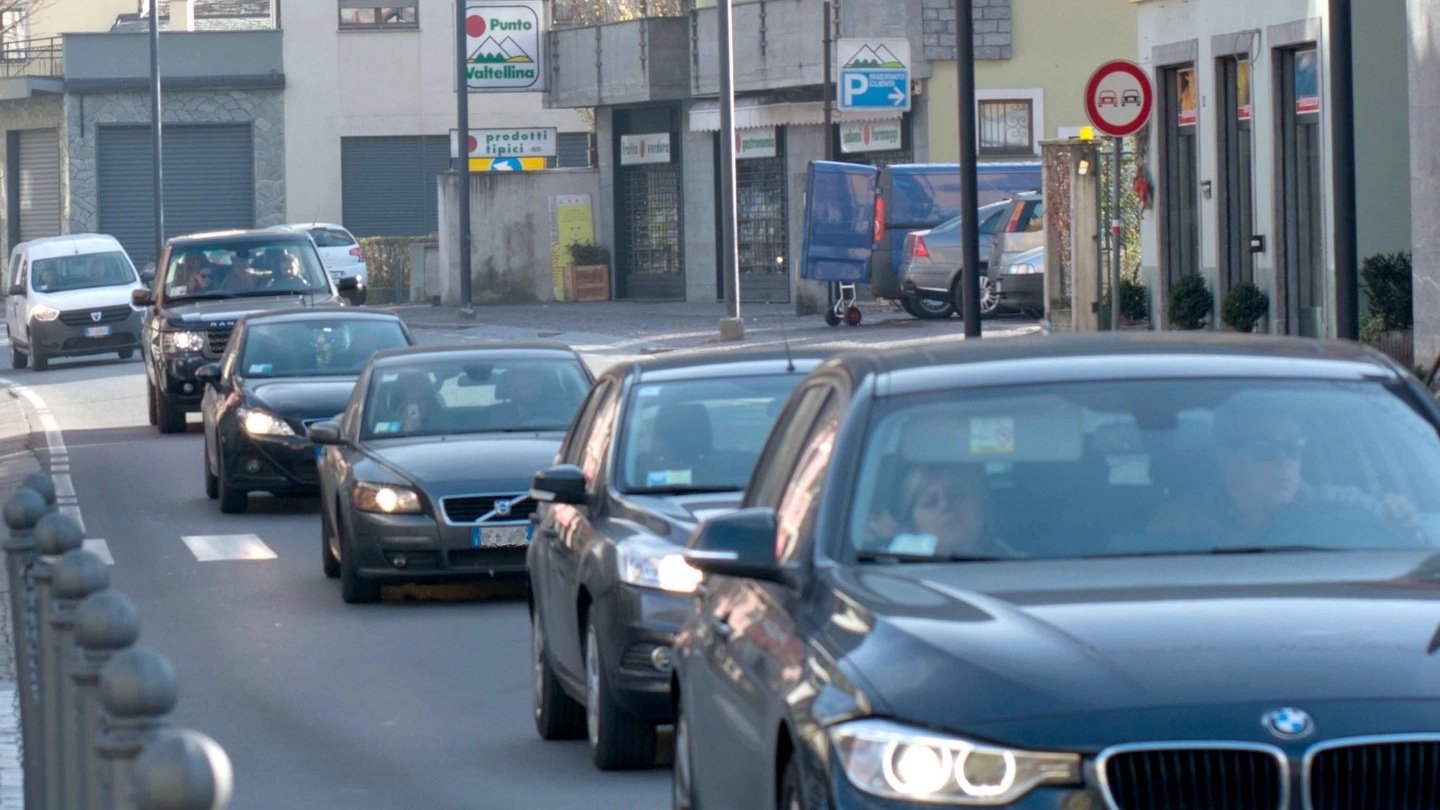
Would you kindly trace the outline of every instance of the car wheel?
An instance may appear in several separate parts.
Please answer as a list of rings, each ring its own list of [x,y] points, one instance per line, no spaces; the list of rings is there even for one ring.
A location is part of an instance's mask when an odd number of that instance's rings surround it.
[[[952,316],[956,310],[953,303],[915,297],[907,296],[901,299],[902,306],[910,315],[923,320],[939,320],[946,319]]]
[[[805,810],[808,806],[804,789],[803,776],[800,771],[799,753],[792,753],[786,764],[780,791],[781,800],[779,804],[780,810]]]
[[[158,414],[157,395],[154,386],[147,381],[147,403],[149,424],[153,426],[158,424]]]
[[[565,692],[549,663],[541,621],[537,615],[532,615],[532,681],[533,713],[537,732],[542,739],[549,740],[577,739],[586,731],[585,708]]]
[[[12,344],[11,352],[12,368],[17,369],[25,369],[28,364],[29,356],[17,349]]]
[[[689,721],[683,710],[683,698],[676,702],[676,711],[674,743],[675,747],[672,782],[672,810],[694,810],[696,803],[694,799],[693,772],[693,761],[690,744],[691,731]]]
[[[183,407],[173,404],[164,396],[156,392],[156,423],[160,434],[170,434],[181,433],[186,430],[186,414]]]
[[[328,510],[322,506],[321,517],[322,539],[322,568],[326,578],[333,579],[340,577],[340,563],[336,551],[338,542]]]
[[[220,504],[221,512],[227,514],[244,514],[248,508],[248,491],[235,489],[229,483],[224,464],[218,466],[217,494]]]
[[[134,357],[135,351],[133,348],[118,350],[118,355],[121,360],[130,360]]]
[[[352,304],[356,306],[364,306],[368,298],[368,289],[362,289],[353,294],[352,299]]]
[[[32,347],[30,355],[31,362],[34,370],[38,372],[48,370],[49,366],[49,357]]]
[[[1000,308],[1000,295],[995,289],[988,276],[980,276],[980,314],[982,319],[987,319],[993,316]],[[964,310],[963,291],[958,278],[953,293],[953,306],[955,311],[963,316]]]
[[[348,604],[361,604],[377,602],[380,598],[380,586],[375,583],[362,579],[359,574],[356,556],[348,546],[341,525],[336,525],[337,545],[340,552],[340,567],[341,593],[343,601]]]
[[[605,678],[593,615],[588,619],[585,649],[586,693],[586,718],[587,734],[594,763],[602,770],[651,767],[655,764],[656,744],[656,731],[655,726],[628,713],[616,703]]]
[[[219,497],[219,483],[218,476],[212,472],[212,457],[209,443],[206,441],[204,453],[204,477],[206,496],[213,501]]]

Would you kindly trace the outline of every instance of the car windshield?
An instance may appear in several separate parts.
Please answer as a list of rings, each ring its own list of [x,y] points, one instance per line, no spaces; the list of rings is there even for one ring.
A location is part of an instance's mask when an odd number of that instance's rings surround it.
[[[309,234],[319,248],[348,247],[356,245],[356,240],[349,234],[342,230],[321,227],[309,229]]]
[[[712,379],[700,379],[638,385],[632,393],[621,436],[619,488],[626,493],[743,490],[767,436],[786,399],[803,375],[797,373]]]
[[[560,358],[464,356],[439,360],[418,359],[406,362],[403,368],[378,368],[371,376],[363,419],[362,438],[465,434],[469,433],[563,431],[568,427],[591,385],[580,360]]]
[[[32,286],[35,291],[48,293],[104,287],[127,286],[137,281],[137,275],[123,251],[102,252],[34,260],[31,267]]]
[[[1061,384],[910,395],[880,402],[870,424],[846,523],[850,556],[863,561],[1053,558],[1440,547],[1440,442],[1435,425],[1379,382],[1279,381],[1212,379]]]
[[[332,376],[358,376],[376,351],[410,345],[399,320],[317,318],[252,324],[247,326],[238,371],[239,376],[253,378]]]
[[[329,295],[331,288],[318,256],[309,241],[298,241],[293,238],[271,242],[248,242],[231,246],[219,245],[183,248],[172,251],[164,278],[165,297],[171,300],[282,295],[292,294]]]

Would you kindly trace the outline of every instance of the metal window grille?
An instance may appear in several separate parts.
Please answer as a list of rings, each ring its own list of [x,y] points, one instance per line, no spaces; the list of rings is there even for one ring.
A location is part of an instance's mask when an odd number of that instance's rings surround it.
[[[785,275],[788,258],[788,214],[786,201],[785,164],[784,157],[737,160],[737,215],[739,262],[741,274],[762,275]]]
[[[681,186],[678,166],[674,164],[622,168],[624,187],[622,202],[625,208],[621,221],[624,232],[629,272],[633,275],[680,275],[683,271],[682,257]]]
[[[1028,100],[996,100],[979,102],[979,153],[986,156],[995,155],[1033,155],[1033,103]]]

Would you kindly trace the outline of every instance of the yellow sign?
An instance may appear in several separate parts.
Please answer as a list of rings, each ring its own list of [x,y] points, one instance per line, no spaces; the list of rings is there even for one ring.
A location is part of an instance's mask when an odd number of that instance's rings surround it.
[[[546,166],[546,157],[507,157],[503,158],[470,158],[470,168],[472,172],[527,171],[545,170]]]
[[[557,195],[555,208],[557,243],[552,246],[552,282],[555,300],[564,302],[564,268],[572,264],[569,252],[569,245],[576,243],[594,242],[593,210],[589,194],[573,195]]]
[[[1094,127],[1090,126],[1083,126],[1080,130],[1080,139],[1084,141],[1090,141],[1094,140]]]

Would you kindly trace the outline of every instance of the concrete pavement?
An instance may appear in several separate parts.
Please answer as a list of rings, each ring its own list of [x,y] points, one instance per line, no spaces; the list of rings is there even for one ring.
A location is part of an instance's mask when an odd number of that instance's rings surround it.
[[[6,579],[0,576],[0,810],[24,810],[23,777],[14,645],[11,637],[10,598]],[[24,405],[14,391],[7,387],[0,394],[0,496],[7,499],[27,475],[40,470],[41,466],[31,444],[31,425]]]

